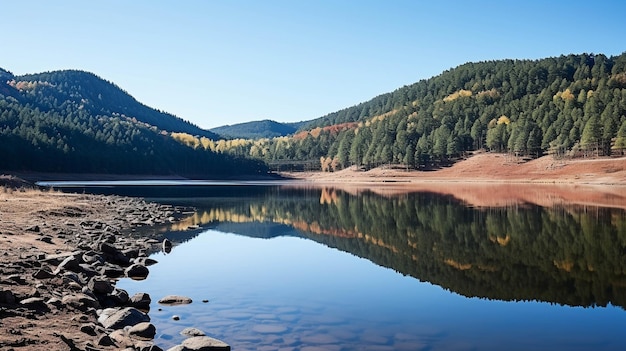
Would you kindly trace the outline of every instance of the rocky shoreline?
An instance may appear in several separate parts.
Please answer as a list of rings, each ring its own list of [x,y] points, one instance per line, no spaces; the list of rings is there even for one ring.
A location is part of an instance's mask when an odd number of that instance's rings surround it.
[[[157,262],[147,257],[151,252],[162,249],[163,243],[159,233],[188,214],[190,209],[148,202],[135,198],[58,193],[20,187],[14,188],[6,185],[0,187],[0,244],[3,248],[0,258],[0,350],[127,350],[156,351],[162,349],[152,341],[156,332],[148,313],[152,299],[148,294],[140,293],[131,296],[114,285],[120,278],[145,279],[149,273],[148,266]],[[176,346],[172,350],[229,350],[228,345],[206,336],[195,336],[186,340],[187,345]]]

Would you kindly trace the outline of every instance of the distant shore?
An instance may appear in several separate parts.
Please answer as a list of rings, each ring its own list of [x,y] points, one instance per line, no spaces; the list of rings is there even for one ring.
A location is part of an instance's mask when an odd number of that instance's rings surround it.
[[[545,184],[584,184],[626,186],[626,157],[614,158],[597,158],[566,160],[555,159],[551,156],[544,156],[540,158],[528,161],[503,154],[493,153],[478,153],[447,167],[426,171],[408,170],[400,166],[383,166],[367,171],[362,171],[353,167],[335,172],[286,172],[282,173],[285,177],[319,183],[404,183],[409,184],[429,182],[473,183],[522,183]]]

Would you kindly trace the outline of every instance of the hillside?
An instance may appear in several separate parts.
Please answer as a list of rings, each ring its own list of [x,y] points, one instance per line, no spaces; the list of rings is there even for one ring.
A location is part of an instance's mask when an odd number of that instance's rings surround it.
[[[114,84],[103,79],[92,73],[75,70],[65,70],[18,76],[13,77],[9,84],[25,94],[37,94],[41,96],[38,100],[39,108],[55,109],[70,102],[87,110],[93,115],[124,115],[166,131],[183,132],[215,139],[220,137],[216,134],[198,127],[178,117],[149,107],[139,102],[126,92]]]
[[[560,158],[621,155],[626,149],[626,53],[609,57],[601,54],[574,54],[535,60],[504,60],[467,63],[435,76],[378,96],[369,101],[321,117],[311,122],[291,138],[277,138],[263,142],[250,142],[245,150],[240,140],[231,148],[235,154],[256,157],[279,166],[305,164],[307,169],[340,170],[354,165],[367,169],[386,164],[400,164],[412,169],[426,169],[450,164],[470,152],[483,149],[496,152],[505,152],[529,158],[552,154]],[[338,128],[332,126],[351,126]]]
[[[75,71],[63,71],[24,76],[14,76],[8,71],[0,70],[0,155],[0,172],[82,173],[115,174],[170,175],[199,178],[230,177],[234,175],[265,174],[268,170],[261,162],[191,148],[178,142],[170,136],[169,132],[184,131],[215,138],[215,134],[200,129],[178,118],[143,105],[114,85],[90,73]]]
[[[284,136],[292,134],[297,131],[300,124],[296,123],[281,123],[270,120],[262,120],[223,126],[210,129],[213,132],[227,138],[232,139],[242,138],[247,139],[251,139],[270,138]]]

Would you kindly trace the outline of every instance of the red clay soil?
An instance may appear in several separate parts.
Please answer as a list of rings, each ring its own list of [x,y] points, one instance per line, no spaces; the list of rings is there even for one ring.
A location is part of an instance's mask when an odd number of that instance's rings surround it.
[[[562,204],[574,204],[626,208],[626,157],[570,160],[556,160],[550,155],[526,162],[520,159],[501,154],[487,153],[479,153],[448,167],[432,171],[407,171],[399,167],[382,167],[367,171],[359,171],[353,168],[331,173],[315,172],[291,173],[284,175],[305,181],[309,184],[331,188],[340,188],[345,191],[356,192],[367,190],[391,196],[410,191],[428,191],[452,195],[474,206],[500,207],[530,203],[546,206]]]

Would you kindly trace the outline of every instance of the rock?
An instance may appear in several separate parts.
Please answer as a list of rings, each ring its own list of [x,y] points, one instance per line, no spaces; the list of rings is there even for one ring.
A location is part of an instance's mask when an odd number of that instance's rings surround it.
[[[13,282],[14,283],[18,285],[26,285],[27,283],[26,279],[22,276],[17,274],[13,274],[6,277],[7,281]]]
[[[53,244],[52,237],[48,236],[43,236],[37,239],[37,240],[45,243],[52,244]]]
[[[127,257],[133,259],[137,258],[139,255],[139,249],[137,248],[133,248],[131,249],[127,249],[121,252]]]
[[[109,278],[117,278],[122,277],[125,275],[125,271],[120,267],[115,265],[109,264],[107,264],[100,268],[100,273],[105,276]]]
[[[163,351],[163,349],[158,346],[153,344],[149,344],[143,345],[141,343],[137,343],[135,346],[135,350],[134,348],[133,351],[137,350],[138,351]]]
[[[121,349],[125,347],[129,347],[133,349],[134,351],[134,346],[133,348],[134,343],[130,338],[125,330],[121,329],[113,331],[109,335],[109,336],[115,343],[118,348]]]
[[[172,242],[166,238],[165,238],[162,243],[162,246],[163,252],[168,253],[170,253],[172,249]]]
[[[16,303],[16,299],[14,295],[11,291],[7,290],[0,290],[0,304],[3,304],[12,305]]]
[[[64,296],[61,301],[64,305],[77,309],[81,311],[86,311],[90,308],[98,308],[100,307],[99,303],[96,299],[92,297],[82,293],[77,294],[69,295]]]
[[[190,304],[192,303],[192,299],[188,297],[176,295],[169,295],[162,298],[158,301],[159,304],[170,305]]]
[[[129,302],[128,304],[133,307],[143,310],[148,310],[150,309],[151,299],[150,295],[146,293],[136,293],[136,294],[131,297],[130,296]]]
[[[148,315],[132,307],[127,307],[120,309],[112,309],[115,311],[107,311],[113,313],[102,313],[98,319],[98,322],[106,328],[109,329],[121,329],[127,326],[133,326],[139,323],[144,322],[149,322],[150,320]],[[108,310],[113,310],[111,309],[105,309]]]
[[[91,336],[95,336],[99,333],[96,332],[96,325],[93,323],[89,323],[87,324],[83,324],[80,329],[80,331]]]
[[[47,310],[49,309],[45,303],[44,299],[40,297],[31,297],[20,301],[20,304],[25,306],[31,309],[43,310]]]
[[[159,262],[158,261],[148,257],[140,257],[136,259],[135,258],[134,263],[141,264],[145,266],[150,266],[155,264]]]
[[[99,251],[100,251],[105,254],[113,256],[116,256],[121,254],[120,250],[119,250],[114,246],[107,242],[101,242],[98,247]]]
[[[91,279],[90,279],[87,285],[87,286],[93,293],[98,294],[104,295],[113,292],[114,288],[112,284],[107,280],[102,279],[102,278],[95,277]]]
[[[172,320],[178,321],[180,320],[180,316],[176,315],[173,315],[172,318]]]
[[[26,229],[26,231],[32,232],[36,232],[36,233],[40,232],[40,227],[37,225],[33,226],[32,226]]]
[[[49,279],[55,277],[55,275],[51,272],[47,270],[41,269],[38,270],[38,271],[33,274],[33,278],[38,279]]]
[[[196,328],[190,327],[184,329],[179,333],[182,335],[188,337],[202,336],[206,336],[206,334],[202,331]]]
[[[222,341],[217,339],[212,338],[207,336],[197,336],[186,339],[182,342],[183,350],[196,351],[214,351],[223,350],[228,351],[230,350],[230,346]]]
[[[187,349],[185,348],[181,345],[177,345],[173,347],[168,349],[167,351],[184,351]]]
[[[100,255],[96,252],[92,250],[93,251],[88,251],[83,254],[82,258],[85,263],[87,263],[92,264],[97,262],[102,263],[104,263],[104,260],[101,255]]]
[[[129,297],[128,292],[123,289],[117,288],[115,288],[110,294],[110,296],[114,301],[117,305],[124,305],[128,304],[129,300]]]
[[[73,256],[78,257],[83,255],[83,251],[76,251],[72,252],[67,252],[59,254],[55,254],[47,255],[43,261],[44,261],[52,265],[56,265],[57,266],[64,260],[68,257]]]
[[[112,338],[108,335],[102,335],[98,340],[97,344],[100,346],[114,346],[116,345]]]
[[[78,259],[74,256],[70,256],[66,258],[58,265],[58,266],[54,274],[58,274],[61,270],[67,270],[78,273],[81,269],[80,268],[80,263]]]
[[[137,337],[150,340],[153,339],[156,334],[156,327],[152,324],[148,322],[143,322],[135,325],[130,328],[127,332],[133,337]]]
[[[47,305],[57,307],[55,308],[60,308],[64,305],[60,299],[53,297],[46,301],[46,303]]]
[[[80,267],[81,273],[87,276],[88,277],[93,277],[100,274],[99,273],[91,264],[86,264],[84,263],[79,265]]]
[[[134,264],[130,266],[125,270],[125,272],[126,276],[134,280],[142,280],[146,279],[149,273],[149,272],[148,268],[143,265],[139,264]]]
[[[81,283],[80,278],[77,273],[71,272],[64,272],[62,275],[63,279],[68,281],[72,281],[76,282],[80,284]]]

